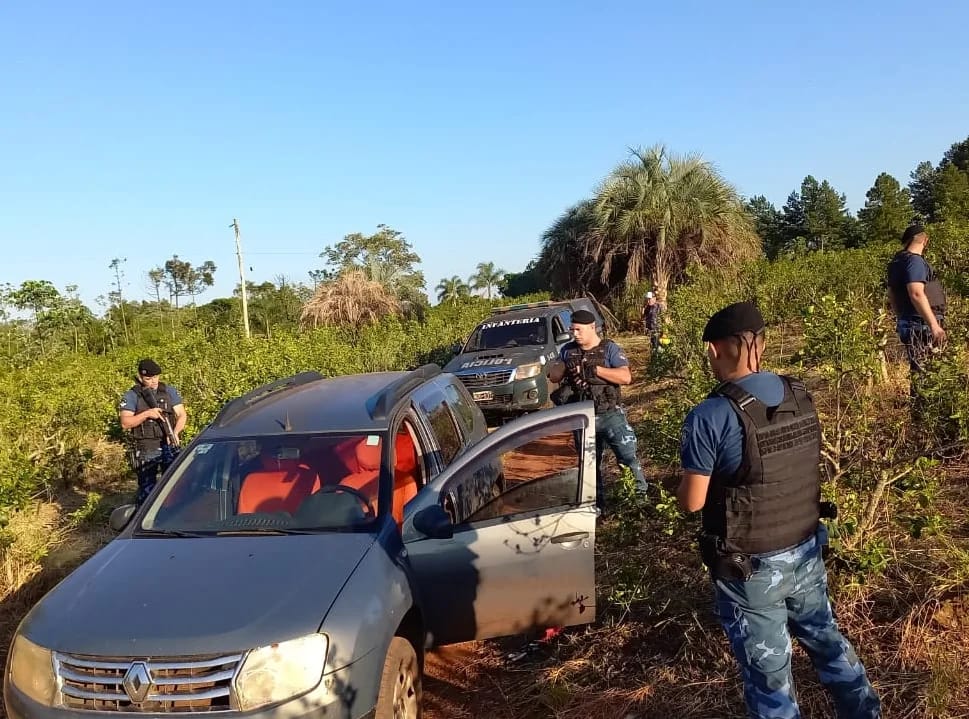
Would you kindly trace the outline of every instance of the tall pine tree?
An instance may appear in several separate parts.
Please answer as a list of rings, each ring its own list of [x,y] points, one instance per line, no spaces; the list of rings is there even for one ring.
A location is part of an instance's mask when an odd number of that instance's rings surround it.
[[[760,195],[750,198],[746,203],[746,209],[754,219],[756,230],[761,239],[764,252],[769,258],[774,259],[782,250],[786,243],[787,237],[783,213],[767,200],[766,196]]]
[[[863,240],[864,244],[884,243],[898,240],[913,218],[913,209],[909,190],[901,187],[899,182],[892,175],[882,172],[876,179],[873,186],[866,194],[866,205],[857,213],[863,229]]]

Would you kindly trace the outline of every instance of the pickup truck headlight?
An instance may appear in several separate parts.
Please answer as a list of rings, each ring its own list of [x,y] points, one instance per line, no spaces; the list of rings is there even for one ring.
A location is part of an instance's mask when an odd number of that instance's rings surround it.
[[[49,707],[54,706],[58,691],[53,662],[52,652],[35,644],[19,633],[13,642],[8,667],[10,681],[18,690],[37,703]]]
[[[319,633],[251,650],[247,655],[235,679],[235,701],[239,711],[248,711],[287,700],[306,693],[318,685],[323,675],[328,645],[327,637]]]
[[[524,364],[517,367],[514,378],[517,380],[526,379],[538,376],[542,371],[543,366],[542,363],[537,362],[535,363]]]

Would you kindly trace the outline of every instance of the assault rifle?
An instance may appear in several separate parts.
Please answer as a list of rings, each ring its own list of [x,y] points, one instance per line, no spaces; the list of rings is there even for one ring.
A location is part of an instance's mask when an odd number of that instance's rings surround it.
[[[174,449],[178,449],[180,445],[177,437],[174,433],[173,429],[166,415],[163,413],[161,419],[152,421],[159,421],[163,428],[168,446]],[[139,393],[150,408],[158,410],[158,406],[154,391],[150,390],[139,382]]]
[[[578,392],[580,401],[590,397],[590,375],[595,378],[594,371],[594,367],[585,362],[585,357],[576,357],[574,354],[566,360],[566,365],[567,371],[571,378],[571,383]]]

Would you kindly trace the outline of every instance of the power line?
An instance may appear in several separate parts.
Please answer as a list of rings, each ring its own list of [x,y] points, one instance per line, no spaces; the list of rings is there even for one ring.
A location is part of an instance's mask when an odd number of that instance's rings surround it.
[[[311,255],[316,257],[320,256],[318,252],[300,251],[248,251],[247,254],[252,255]]]

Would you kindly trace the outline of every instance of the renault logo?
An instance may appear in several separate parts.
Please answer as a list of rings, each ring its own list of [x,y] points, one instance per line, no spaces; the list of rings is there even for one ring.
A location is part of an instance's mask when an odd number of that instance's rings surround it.
[[[135,662],[130,667],[124,676],[122,684],[129,698],[135,703],[142,703],[147,697],[152,684],[152,678],[147,666],[144,662]]]

